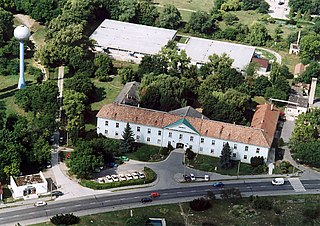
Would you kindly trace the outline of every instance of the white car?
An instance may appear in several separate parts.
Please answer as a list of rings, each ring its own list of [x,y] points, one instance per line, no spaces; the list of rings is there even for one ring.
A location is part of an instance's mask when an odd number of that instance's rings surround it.
[[[205,175],[204,178],[205,181],[209,181],[210,180],[210,176],[209,175]]]
[[[283,185],[285,183],[284,178],[274,178],[272,181],[272,185]]]
[[[137,172],[137,174],[138,174],[140,179],[144,179],[145,177],[144,173],[140,172]]]
[[[127,180],[132,180],[133,178],[131,174],[127,174],[125,175]]]
[[[133,178],[134,179],[139,179],[139,175],[137,173],[133,173],[131,174]]]
[[[119,179],[117,175],[111,175],[112,179],[114,182],[118,182],[119,180]]]
[[[105,179],[106,177],[105,181],[108,182],[113,182],[113,180],[111,176],[110,175],[106,175]]]
[[[196,179],[194,174],[190,173],[190,175],[191,181],[195,181]]]
[[[98,183],[105,183],[105,180],[102,178],[98,178],[97,182],[98,180]]]
[[[37,201],[34,205],[34,206],[39,207],[47,205],[48,204],[44,201]]]
[[[120,181],[123,181],[127,180],[127,179],[124,174],[119,174],[118,176]]]

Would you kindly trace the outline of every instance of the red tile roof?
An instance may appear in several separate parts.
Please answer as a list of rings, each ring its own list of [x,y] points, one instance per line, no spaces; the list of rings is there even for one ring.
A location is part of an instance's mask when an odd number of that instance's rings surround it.
[[[258,63],[260,66],[260,67],[264,68],[268,68],[269,62],[269,61],[265,59],[257,58],[253,57],[251,61],[254,62]]]
[[[256,128],[262,129],[269,145],[271,146],[272,143],[274,138],[274,134],[276,130],[278,119],[280,114],[280,110],[276,108],[271,105],[266,104],[262,105],[258,105],[257,107],[251,123],[251,127]]]
[[[275,115],[269,116],[270,114],[269,110],[265,115],[262,111],[270,109],[263,106],[265,105],[260,105],[254,116],[254,119],[259,121],[273,119],[268,123],[273,123],[270,125],[264,122],[264,126],[258,125],[257,123],[253,123],[251,127],[242,126],[238,125],[205,119],[190,117],[189,116],[185,117],[200,134],[200,135],[219,139],[265,147],[269,147],[271,146],[276,126]],[[100,110],[97,115],[98,118],[112,119],[113,120],[138,124],[155,127],[162,128],[183,118],[183,117],[165,112],[158,111],[126,105],[121,105],[114,103],[103,106]]]

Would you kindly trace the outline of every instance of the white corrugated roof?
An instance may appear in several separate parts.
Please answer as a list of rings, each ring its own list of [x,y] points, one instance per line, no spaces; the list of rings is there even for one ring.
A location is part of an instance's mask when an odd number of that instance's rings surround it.
[[[191,37],[186,45],[185,50],[187,54],[191,59],[192,62],[197,63],[204,63],[208,62],[208,57],[213,54],[221,55],[222,53],[226,53],[231,59],[235,59],[232,66],[237,69],[242,70],[250,63],[254,53],[255,49],[254,47],[244,45],[225,42],[218,41]]]
[[[95,40],[101,48],[112,48],[147,54],[157,54],[161,49],[164,46],[168,43],[168,41],[174,38],[177,31],[167,29],[148,26],[129,23],[111,20],[105,19],[100,25],[93,33],[90,37]]]

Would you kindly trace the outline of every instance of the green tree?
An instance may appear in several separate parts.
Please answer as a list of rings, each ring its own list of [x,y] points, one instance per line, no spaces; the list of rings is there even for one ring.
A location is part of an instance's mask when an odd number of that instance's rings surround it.
[[[143,0],[138,2],[137,11],[137,20],[139,24],[142,24],[150,26],[155,26],[156,21],[159,16],[159,14],[156,7],[153,4],[151,0]]]
[[[309,65],[306,69],[298,78],[298,80],[308,84],[310,84],[313,77],[320,78],[320,67],[319,63],[315,61],[311,61]]]
[[[126,84],[127,82],[138,81],[139,81],[139,79],[136,75],[136,74],[131,67],[126,67],[128,68],[123,68],[118,70],[118,75],[120,76],[121,82],[122,84]]]
[[[152,73],[156,75],[162,74],[166,74],[167,73],[168,63],[166,58],[161,55],[155,54],[157,55],[148,55],[144,56],[140,63],[138,67],[138,73],[140,76],[141,79],[145,73],[146,74]]]
[[[48,143],[44,137],[39,137],[39,139],[37,139],[34,145],[33,150],[34,156],[37,162],[42,165],[47,163],[47,161],[51,159],[51,148]]]
[[[119,0],[119,4],[118,8],[119,10],[119,15],[118,19],[121,21],[128,22],[134,22],[136,15],[137,8],[138,2],[135,0]]]
[[[231,158],[231,153],[232,153],[228,142],[226,142],[223,146],[222,152],[221,153],[219,163],[220,161],[220,168],[227,170],[228,169],[232,167]]]
[[[306,64],[311,62],[312,61],[318,61],[320,58],[320,39],[319,35],[318,35],[311,33],[301,38],[300,47],[300,58],[301,56],[302,63]]]
[[[239,18],[233,13],[226,13],[223,15],[223,19],[227,25],[232,25],[238,21],[239,21]]]
[[[207,13],[203,11],[192,12],[189,22],[190,29],[192,32],[199,33],[210,34],[213,32],[214,28],[214,21],[210,14]]]
[[[221,6],[221,10],[228,11],[236,11],[240,9],[242,5],[242,2],[239,0],[225,0],[223,4]]]
[[[83,130],[84,128],[84,111],[86,110],[86,106],[85,104],[87,100],[87,97],[82,93],[77,92],[73,90],[65,90],[64,92],[63,107],[67,120],[67,128],[66,128],[69,133],[69,137],[73,144],[75,142],[78,137],[79,131]]]
[[[314,141],[310,142],[304,142],[296,145],[292,147],[293,157],[300,162],[301,162],[308,165],[316,167],[320,167],[320,142],[318,141]]]
[[[267,88],[272,86],[272,85],[268,78],[264,76],[259,76],[256,80],[255,78],[253,85],[255,94],[258,96],[264,96]]]
[[[285,100],[287,100],[288,96],[288,93],[282,91],[274,87],[267,87],[265,93],[264,97],[268,99],[271,98]]]
[[[250,31],[248,36],[247,39],[250,44],[258,46],[264,46],[269,39],[270,41],[270,34],[269,36],[268,31],[266,28],[263,24],[258,22],[254,22],[250,27]]]
[[[134,134],[129,124],[128,122],[125,127],[122,136],[122,138],[120,142],[120,151],[123,153],[129,153],[134,151],[135,149],[135,143]]]
[[[93,101],[93,100],[95,93],[95,86],[92,81],[88,77],[81,73],[77,73],[79,74],[75,74],[72,78],[69,79],[64,82],[64,88],[68,90],[73,90],[77,92],[85,94],[87,98],[87,100],[89,100]]]
[[[95,75],[98,79],[99,78],[109,77],[110,73],[114,70],[112,60],[107,56],[109,55],[103,54],[96,54],[93,62],[95,67]]]
[[[72,173],[76,174],[78,178],[90,178],[93,174],[95,171],[95,169],[103,165],[103,160],[102,156],[101,156],[94,154],[94,150],[90,145],[90,144],[85,141],[81,141],[79,142],[78,142],[76,147],[72,153],[71,151],[70,161],[68,165]]]
[[[178,9],[173,5],[168,4],[170,5],[165,5],[162,12],[160,14],[159,19],[159,23],[160,27],[171,29],[176,29],[180,26],[182,19],[181,15]]]
[[[233,64],[234,60],[229,57],[226,53],[222,53],[220,56],[216,54],[213,54],[208,57],[209,61],[208,63],[211,69],[211,72],[214,73],[219,73],[225,69],[231,68],[232,64]]]

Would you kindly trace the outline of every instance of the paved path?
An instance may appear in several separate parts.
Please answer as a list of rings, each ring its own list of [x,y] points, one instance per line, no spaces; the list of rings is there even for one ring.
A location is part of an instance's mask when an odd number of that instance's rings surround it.
[[[268,14],[272,17],[274,18],[283,19],[288,19],[288,17],[287,17],[290,11],[290,7],[288,6],[289,0],[283,0],[281,1],[285,3],[282,5],[280,5],[278,4],[280,0],[265,0],[270,6]]]

